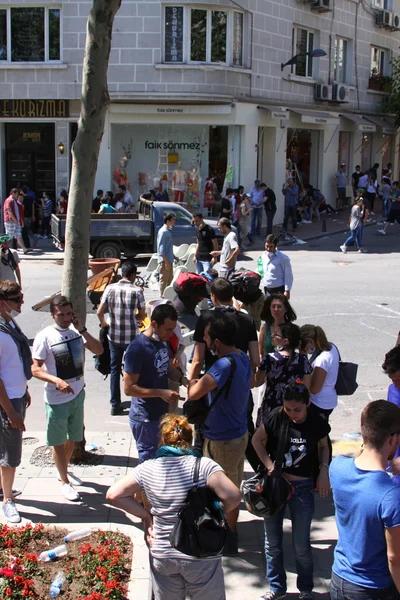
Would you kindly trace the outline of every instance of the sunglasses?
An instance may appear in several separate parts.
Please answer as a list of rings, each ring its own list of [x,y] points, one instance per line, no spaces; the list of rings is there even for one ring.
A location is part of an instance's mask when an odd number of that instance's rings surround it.
[[[21,294],[15,297],[10,297],[6,298],[6,301],[11,301],[16,303],[20,303],[23,300],[24,296],[25,295]]]

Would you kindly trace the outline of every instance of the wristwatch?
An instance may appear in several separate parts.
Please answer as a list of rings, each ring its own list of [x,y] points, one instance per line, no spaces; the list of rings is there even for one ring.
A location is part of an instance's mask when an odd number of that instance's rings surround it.
[[[80,333],[78,334],[82,334],[86,332],[87,332],[87,328],[85,326],[82,330],[78,331]]]

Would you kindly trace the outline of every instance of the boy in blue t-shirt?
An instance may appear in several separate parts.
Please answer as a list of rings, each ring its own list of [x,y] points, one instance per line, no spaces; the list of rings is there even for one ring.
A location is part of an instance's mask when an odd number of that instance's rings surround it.
[[[335,549],[331,583],[331,598],[339,600],[371,600],[379,598],[390,600],[397,598],[400,587],[400,577],[398,566],[400,559],[400,487],[394,484],[386,472],[385,467],[388,460],[392,460],[399,446],[400,434],[400,408],[384,400],[377,400],[368,404],[364,409],[361,416],[361,430],[363,441],[363,450],[355,459],[339,456],[332,461],[329,472],[335,507],[335,513],[338,530],[338,541]]]

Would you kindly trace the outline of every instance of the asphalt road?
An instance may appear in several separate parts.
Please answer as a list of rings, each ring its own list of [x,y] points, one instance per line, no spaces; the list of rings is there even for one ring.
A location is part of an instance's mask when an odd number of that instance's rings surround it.
[[[377,233],[375,226],[366,228],[364,234],[364,244],[369,253],[359,254],[353,250],[344,255],[339,249],[345,238],[344,233],[281,249],[291,256],[295,279],[292,295],[292,304],[298,315],[297,324],[312,323],[322,326],[329,338],[339,347],[343,360],[356,362],[359,366],[358,378],[359,388],[353,396],[340,398],[339,405],[332,415],[332,435],[338,439],[343,433],[359,432],[359,418],[362,407],[371,399],[385,398],[389,379],[382,373],[381,366],[385,353],[394,346],[400,326],[400,303],[399,286],[400,276],[399,259],[400,245],[399,226],[395,225],[388,230],[388,235],[384,237]],[[34,313],[30,306],[61,288],[62,265],[55,262],[30,261],[22,263],[25,299],[23,312],[18,321],[25,333],[31,338],[42,328],[52,321],[47,313]],[[86,425],[92,431],[127,431],[129,426],[127,416],[109,417],[108,383],[94,369],[92,357],[88,356],[86,367]],[[44,430],[43,383],[32,379],[30,384],[33,400],[32,406],[27,413],[27,432]],[[256,261],[262,250],[261,242],[239,262],[238,266],[255,269]],[[89,314],[87,325],[92,334],[98,331],[97,318]],[[155,292],[145,292],[146,299],[155,298]],[[138,267],[143,270],[146,263],[142,262]]]

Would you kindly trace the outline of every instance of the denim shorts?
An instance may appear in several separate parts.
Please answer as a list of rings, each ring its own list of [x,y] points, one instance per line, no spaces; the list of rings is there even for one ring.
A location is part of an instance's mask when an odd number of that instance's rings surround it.
[[[400,596],[394,585],[383,589],[378,589],[366,588],[345,580],[332,571],[330,589],[330,594],[331,600],[399,600]]]
[[[83,441],[84,404],[85,392],[83,388],[76,397],[66,403],[54,405],[45,404],[47,425],[46,436],[46,444],[51,447],[63,445],[68,440],[78,442]]]
[[[11,426],[6,413],[2,407],[0,407],[0,466],[4,467],[13,468],[18,467],[21,461],[22,449],[22,442],[23,432]],[[10,401],[17,413],[19,413],[25,420],[26,405],[27,399],[25,395],[22,398],[10,399]]]

